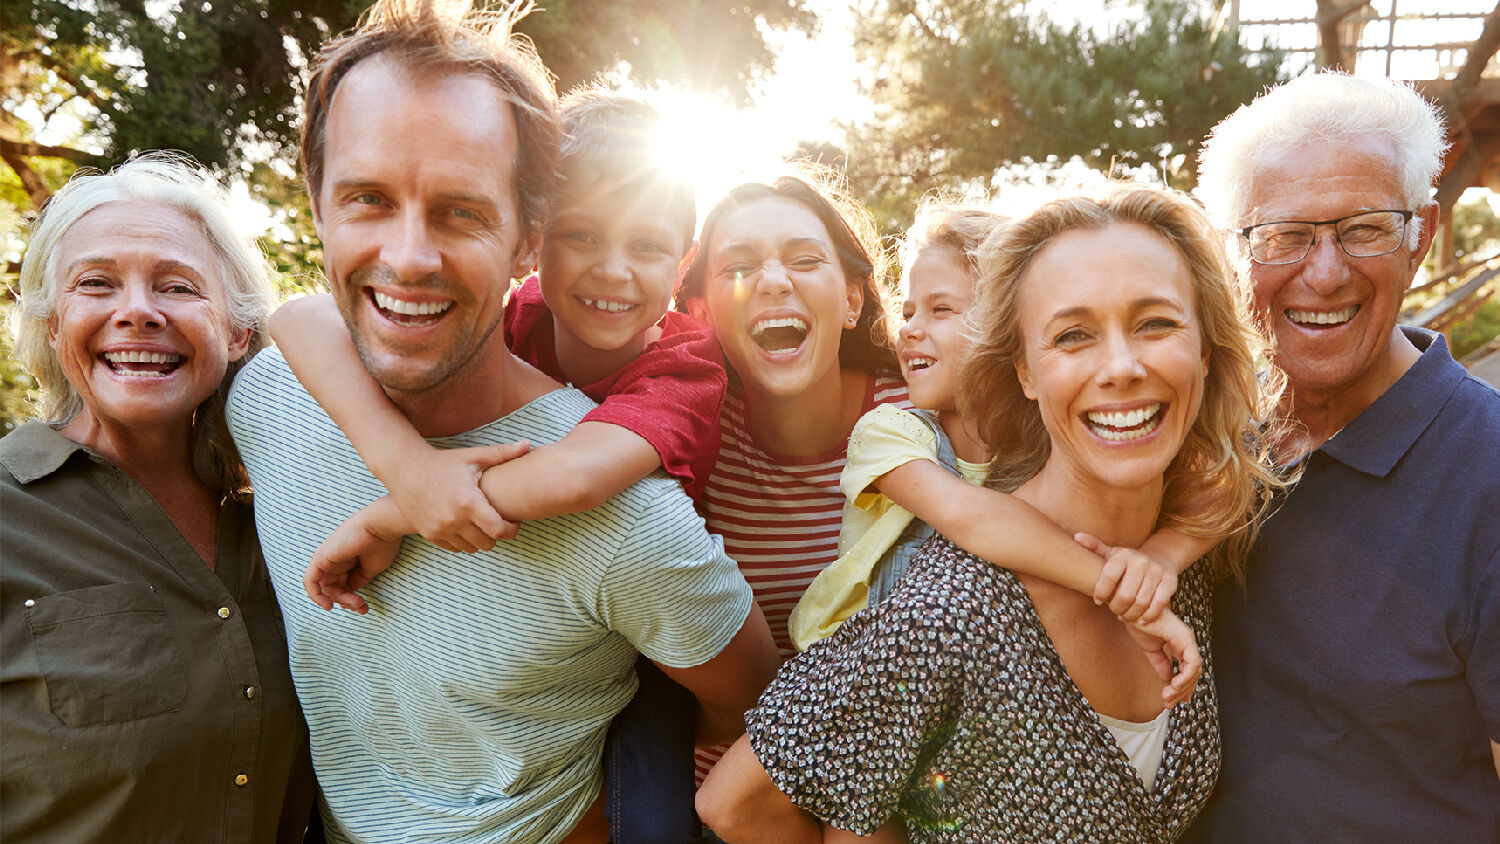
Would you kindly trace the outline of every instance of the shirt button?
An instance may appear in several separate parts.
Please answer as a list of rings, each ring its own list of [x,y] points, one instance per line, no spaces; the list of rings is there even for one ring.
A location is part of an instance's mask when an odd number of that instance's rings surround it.
[[[236,776],[234,780],[235,784],[242,787],[248,784],[249,780],[248,775],[241,773]]]
[[[24,603],[25,607],[29,608],[34,607],[35,603],[36,603],[34,599],[27,599]]]
[[[243,691],[244,697],[247,699],[254,699],[257,694],[257,689],[252,685],[245,687]]]
[[[222,607],[217,610],[217,615],[222,619],[226,619],[230,618],[231,614],[231,610],[227,607]]]

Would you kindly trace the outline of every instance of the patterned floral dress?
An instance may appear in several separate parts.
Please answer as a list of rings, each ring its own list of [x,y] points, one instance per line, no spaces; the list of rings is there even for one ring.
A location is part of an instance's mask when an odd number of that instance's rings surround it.
[[[868,834],[897,813],[906,821],[911,842],[1171,842],[1199,812],[1211,793],[1219,766],[1217,708],[1207,636],[1210,595],[1206,564],[1194,565],[1181,579],[1173,609],[1193,628],[1204,654],[1204,673],[1191,700],[1171,710],[1168,735],[1153,790],[1146,791],[1134,767],[1069,677],[1023,586],[1011,573],[971,556],[938,534],[920,550],[889,600],[848,620],[836,633],[787,664],[746,719],[752,746],[774,782],[802,808],[834,826]]]

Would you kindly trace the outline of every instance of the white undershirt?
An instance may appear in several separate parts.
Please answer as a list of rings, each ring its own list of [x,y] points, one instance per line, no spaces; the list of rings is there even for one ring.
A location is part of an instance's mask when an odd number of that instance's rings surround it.
[[[1106,726],[1139,774],[1147,792],[1151,792],[1162,757],[1169,724],[1169,710],[1164,710],[1150,722],[1141,723],[1125,721],[1098,714],[1100,721]]]

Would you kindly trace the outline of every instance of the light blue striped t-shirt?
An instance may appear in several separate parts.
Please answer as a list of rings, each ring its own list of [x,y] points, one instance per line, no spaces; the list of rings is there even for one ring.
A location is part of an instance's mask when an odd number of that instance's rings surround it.
[[[483,554],[448,553],[417,537],[407,537],[396,563],[362,591],[371,608],[367,615],[320,611],[305,595],[300,580],[315,548],[346,518],[386,492],[341,433],[296,380],[276,349],[267,349],[240,373],[229,399],[229,422],[254,486],[257,527],[285,619],[294,680],[307,719],[332,842],[554,842],[570,831],[598,795],[605,729],[637,689],[633,666],[637,651],[668,667],[698,666],[719,653],[740,629],[751,608],[750,588],[676,483],[659,471],[592,511],[522,524],[518,535]],[[538,445],[559,440],[595,405],[576,389],[558,389],[481,428],[431,442],[445,448],[528,440]]]

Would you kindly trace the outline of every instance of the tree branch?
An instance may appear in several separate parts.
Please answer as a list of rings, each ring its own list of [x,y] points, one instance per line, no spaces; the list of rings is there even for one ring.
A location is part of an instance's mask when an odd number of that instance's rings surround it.
[[[68,147],[41,144],[0,138],[0,153],[9,161],[11,156],[35,156],[61,158],[82,166],[99,166],[104,163],[103,157],[86,151]]]
[[[0,157],[16,174],[31,201],[33,208],[40,208],[51,196],[51,192],[40,177],[21,157],[0,146]]]
[[[1325,68],[1341,67],[1352,72],[1353,61],[1344,47],[1340,26],[1349,16],[1368,5],[1368,0],[1349,0],[1340,4],[1334,0],[1317,0],[1316,24],[1319,35],[1318,53],[1320,65]]]

